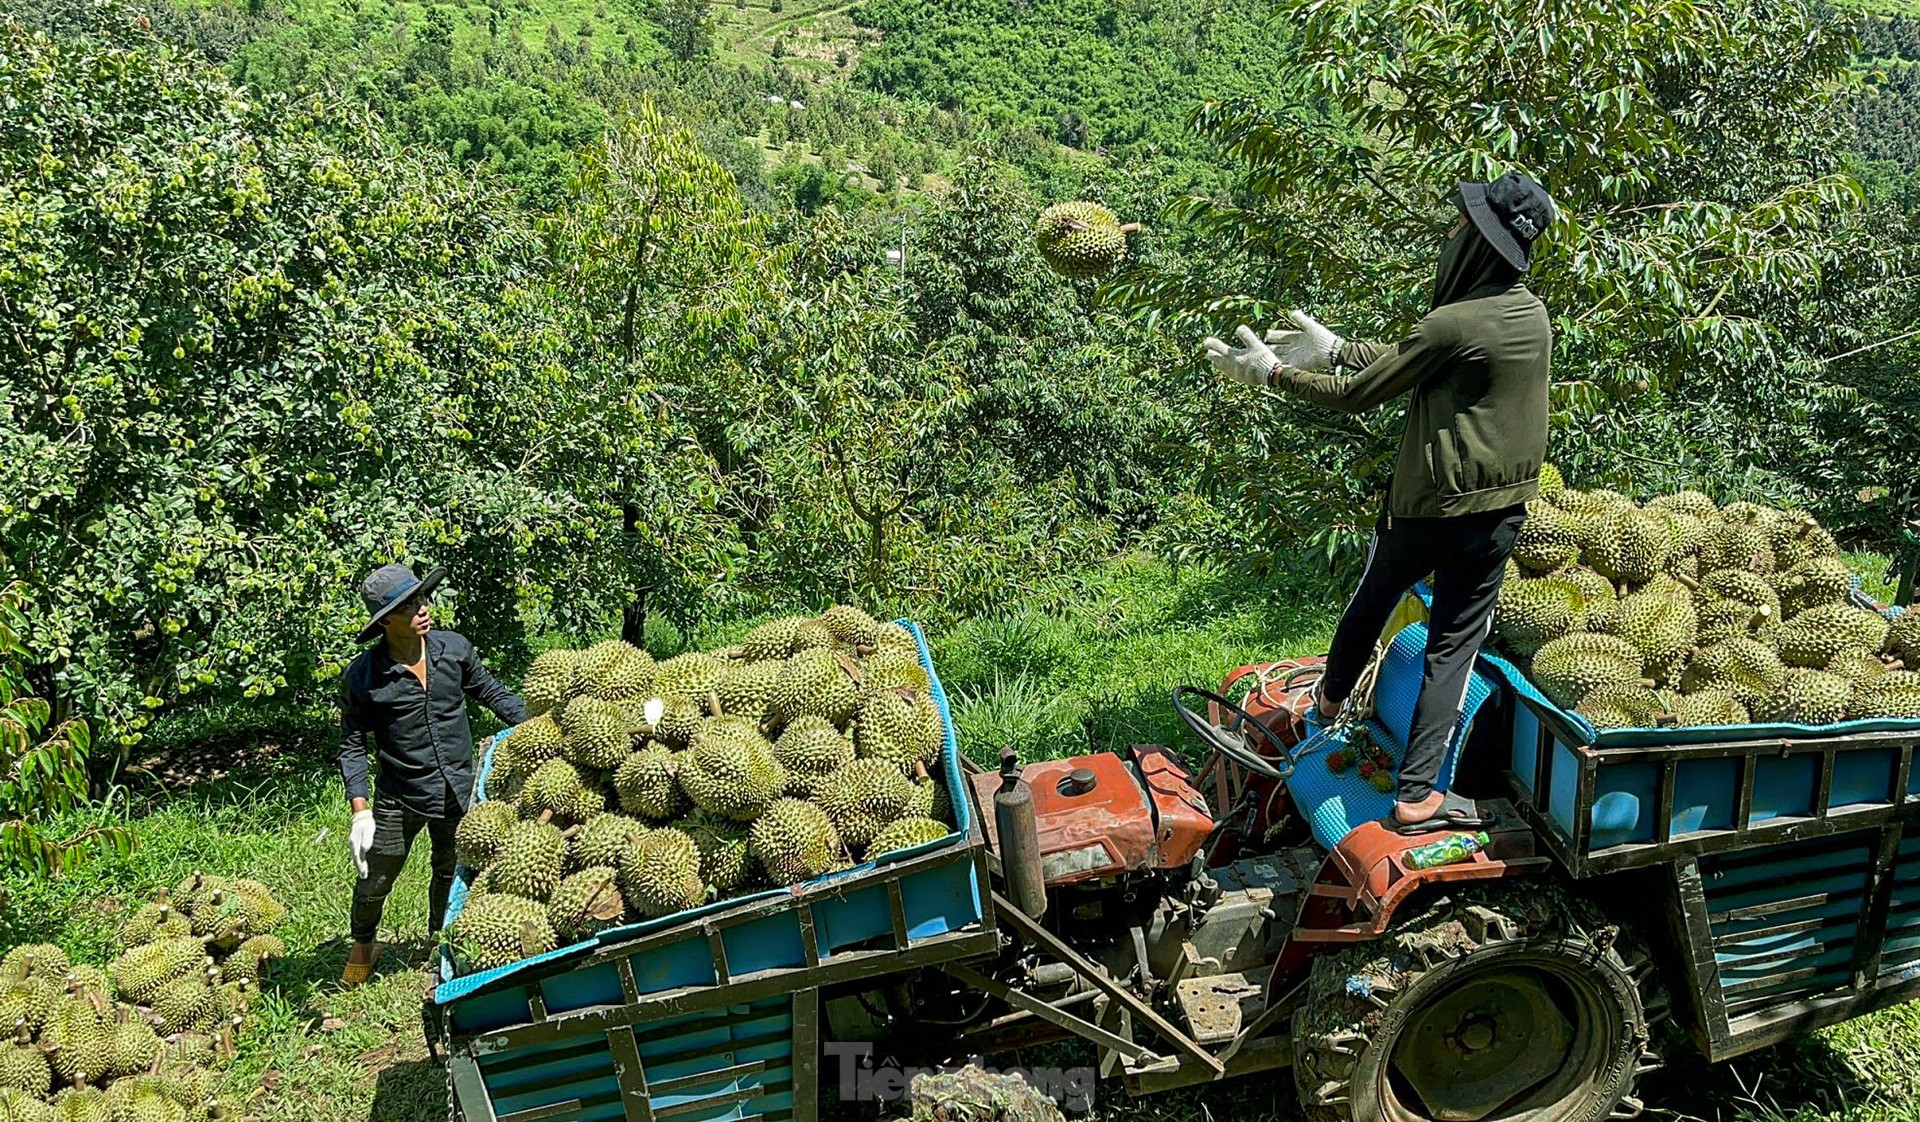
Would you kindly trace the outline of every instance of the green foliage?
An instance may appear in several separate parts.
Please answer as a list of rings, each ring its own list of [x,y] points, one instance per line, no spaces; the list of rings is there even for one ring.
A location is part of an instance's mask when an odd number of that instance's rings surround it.
[[[0,276],[11,376],[0,387],[0,544],[27,588],[30,661],[56,672],[74,699],[131,744],[150,709],[196,691],[265,697],[325,679],[349,656],[362,611],[352,590],[365,569],[399,557],[449,564],[456,593],[490,609],[462,622],[486,648],[514,648],[523,630],[516,606],[539,613],[563,580],[562,622],[623,603],[636,583],[668,583],[636,557],[662,552],[624,517],[630,503],[658,510],[660,492],[691,492],[697,471],[656,416],[645,381],[615,361],[572,363],[564,323],[543,292],[521,284],[536,260],[537,238],[499,196],[430,155],[390,150],[363,112],[322,99],[250,98],[219,73],[135,33],[56,43],[6,23],[0,94],[18,108],[0,148],[5,267]],[[678,572],[701,565],[703,522],[676,523]]]
[[[54,706],[45,698],[31,695],[29,683],[29,649],[21,637],[28,627],[22,591],[18,583],[0,587],[0,870],[42,874],[58,873],[82,865],[97,849],[125,853],[133,847],[133,833],[100,815],[89,814],[88,761],[93,741],[87,721],[75,716],[56,717]],[[49,820],[76,812],[91,818],[82,829],[63,831],[52,830]]]
[[[1556,417],[1564,427],[1555,453],[1584,477],[1644,474],[1625,457],[1700,449],[1702,474],[1737,475],[1743,462],[1774,466],[1794,417],[1837,407],[1847,391],[1806,365],[1819,341],[1801,314],[1824,280],[1865,252],[1860,187],[1843,172],[1830,138],[1839,127],[1850,40],[1805,4],[1585,2],[1548,9],[1514,0],[1440,7],[1404,0],[1295,0],[1297,70],[1272,103],[1246,99],[1208,103],[1193,122],[1241,168],[1230,196],[1189,196],[1168,209],[1213,250],[1188,266],[1146,264],[1108,286],[1107,294],[1143,318],[1194,334],[1271,321],[1289,306],[1306,307],[1350,337],[1398,336],[1425,310],[1439,235],[1452,220],[1451,184],[1522,168],[1550,187],[1560,211],[1528,280],[1555,316]],[[1271,481],[1263,527],[1278,541],[1291,525],[1360,527],[1360,500],[1385,481],[1390,443],[1364,425],[1265,399],[1251,408],[1262,435],[1238,473]],[[1340,481],[1329,487],[1308,464],[1333,465]],[[1303,470],[1273,472],[1274,451]]]

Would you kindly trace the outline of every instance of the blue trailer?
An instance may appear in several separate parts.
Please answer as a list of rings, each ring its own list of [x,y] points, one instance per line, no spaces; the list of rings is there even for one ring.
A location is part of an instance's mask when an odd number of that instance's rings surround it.
[[[1422,604],[1411,599],[1382,655],[1372,707],[1360,720],[1307,736],[1295,721],[1313,662],[1243,668],[1216,692],[1183,687],[1171,702],[1209,753],[1198,769],[1159,745],[981,771],[962,756],[923,636],[920,651],[947,729],[940,771],[954,800],[957,828],[940,842],[813,881],[640,924],[487,973],[445,977],[426,1005],[430,1038],[448,1065],[455,1114],[474,1122],[814,1119],[822,1092],[843,1082],[821,1068],[828,1044],[863,1040],[900,1059],[954,1064],[1057,1038],[1085,1041],[1100,1074],[1142,1094],[1289,1066],[1308,1117],[1329,1122],[1479,1118],[1583,1122],[1638,1113],[1638,1078],[1685,1040],[1716,1060],[1920,995],[1920,722],[1598,731],[1545,698],[1516,666],[1483,657],[1463,704],[1441,783],[1475,796],[1488,819],[1485,844],[1456,863],[1415,869],[1407,852],[1433,839],[1402,836],[1380,825],[1392,799],[1350,756],[1396,771],[1421,681]]]

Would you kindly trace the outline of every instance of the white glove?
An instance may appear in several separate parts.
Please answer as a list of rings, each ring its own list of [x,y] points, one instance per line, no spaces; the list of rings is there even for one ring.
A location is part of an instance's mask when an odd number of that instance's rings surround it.
[[[1210,363],[1225,377],[1250,385],[1264,387],[1269,385],[1271,373],[1281,362],[1247,325],[1240,325],[1235,334],[1243,345],[1235,348],[1215,337],[1209,336],[1204,341]]]
[[[373,843],[375,831],[375,822],[371,808],[355,812],[352,821],[349,838],[353,859],[360,877],[364,880],[369,874],[367,856]]]
[[[1268,330],[1265,340],[1274,350],[1279,363],[1295,370],[1310,371],[1325,369],[1334,365],[1345,341],[1303,311],[1295,310],[1288,317],[1298,330]]]

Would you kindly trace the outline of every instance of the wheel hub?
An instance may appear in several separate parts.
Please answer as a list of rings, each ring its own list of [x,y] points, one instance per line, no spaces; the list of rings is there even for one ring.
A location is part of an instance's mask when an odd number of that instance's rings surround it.
[[[1405,1089],[1401,1104],[1420,1117],[1451,1122],[1476,1122],[1508,1113],[1502,1109],[1551,1081],[1579,1057],[1571,1056],[1576,1031],[1547,976],[1534,968],[1518,967],[1472,977],[1414,1012],[1393,1051],[1391,1065]]]

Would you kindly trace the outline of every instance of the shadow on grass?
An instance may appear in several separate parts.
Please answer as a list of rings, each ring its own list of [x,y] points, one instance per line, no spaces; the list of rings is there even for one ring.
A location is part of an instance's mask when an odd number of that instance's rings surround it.
[[[446,1072],[443,1066],[431,1060],[411,1060],[391,1064],[378,1072],[374,1095],[368,1117],[377,1122],[442,1122],[449,1117]]]
[[[170,715],[158,722],[125,764],[119,779],[127,789],[136,816],[189,797],[219,804],[235,802],[258,803],[264,794],[268,799],[289,779],[306,779],[332,771],[338,736],[337,717],[325,710],[276,704],[235,702],[208,706]]]
[[[1716,1065],[1693,1053],[1670,1061],[1668,1066],[1646,1078],[1640,1092],[1656,1117],[1709,1122],[1833,1116],[1850,1108],[1857,1110],[1880,1096],[1877,1090],[1863,1081],[1847,1057],[1818,1035],[1798,1038]]]
[[[273,965],[273,983],[294,1006],[305,1008],[313,1005],[314,999],[340,992],[339,980],[351,947],[350,938],[340,935],[309,947],[292,949],[288,956]],[[419,975],[423,996],[435,966],[436,942],[424,936],[412,935],[384,944],[374,975],[375,979],[400,974]]]

